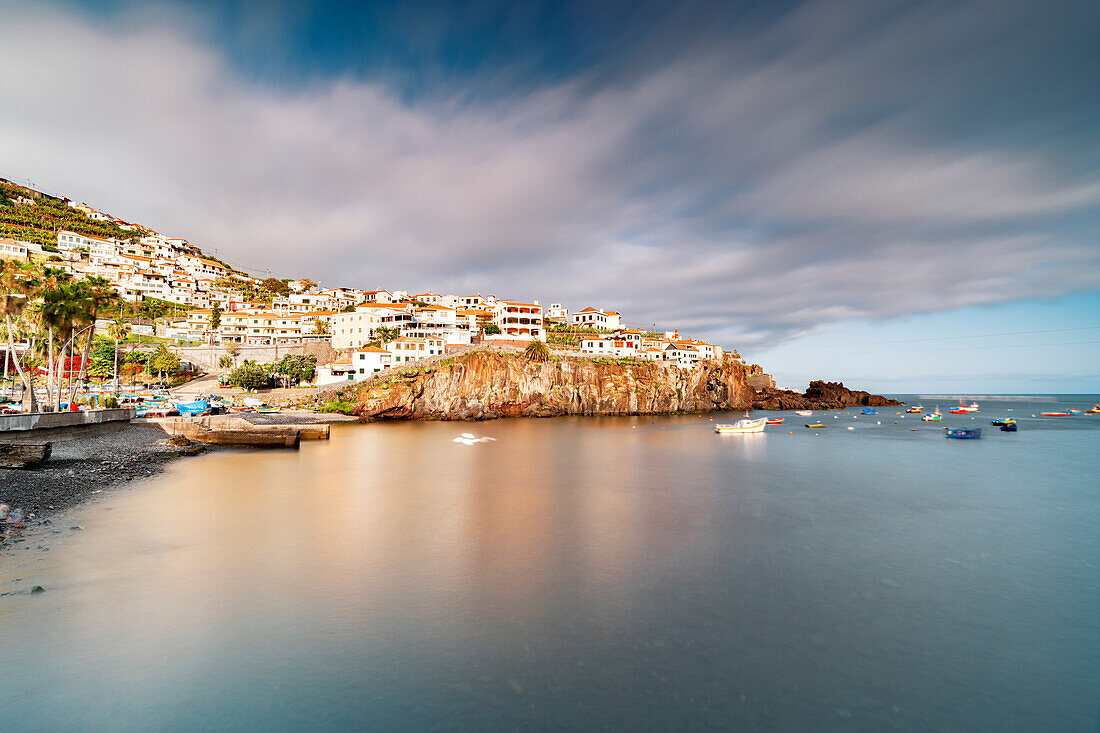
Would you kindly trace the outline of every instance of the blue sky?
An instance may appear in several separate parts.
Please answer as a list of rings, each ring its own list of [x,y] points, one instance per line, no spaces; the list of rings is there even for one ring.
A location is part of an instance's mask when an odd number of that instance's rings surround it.
[[[239,2],[0,2],[0,99],[10,100],[0,118],[0,176],[37,185],[192,241],[237,265],[350,286],[487,293],[617,309],[632,323],[670,327],[740,349],[794,387],[821,376],[882,390],[1100,391],[1100,360],[1089,327],[1100,325],[1100,35],[1100,5],[1093,2],[546,2]],[[909,338],[927,349],[899,348]]]

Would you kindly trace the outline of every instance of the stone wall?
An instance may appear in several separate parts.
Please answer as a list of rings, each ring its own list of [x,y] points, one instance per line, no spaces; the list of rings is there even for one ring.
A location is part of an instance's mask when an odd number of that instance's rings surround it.
[[[291,346],[255,346],[237,345],[236,364],[241,364],[246,358],[261,363],[272,363],[288,354],[304,354],[317,356],[319,365],[330,362],[336,353],[329,342],[311,342],[306,344]],[[210,346],[181,347],[174,350],[181,358],[194,364],[206,371],[217,371],[220,358],[226,354],[226,345]]]
[[[29,442],[67,440],[120,429],[124,428],[135,416],[136,412],[134,408],[119,408],[107,410],[71,411],[0,415],[0,442]]]

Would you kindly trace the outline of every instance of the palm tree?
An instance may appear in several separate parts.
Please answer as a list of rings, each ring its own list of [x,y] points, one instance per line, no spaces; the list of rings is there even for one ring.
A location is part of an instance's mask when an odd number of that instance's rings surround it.
[[[93,276],[85,279],[82,283],[83,288],[91,305],[91,312],[88,318],[90,325],[86,343],[84,347],[80,373],[78,381],[83,382],[86,376],[88,360],[93,337],[95,333],[96,321],[100,308],[105,308],[118,297],[116,292],[112,287],[110,281],[101,277]],[[70,403],[74,397],[78,382],[73,382],[70,387],[69,399]]]
[[[77,327],[86,323],[93,309],[90,295],[86,287],[81,282],[64,282],[55,289],[44,292],[43,318],[50,327],[58,330],[61,347],[56,370],[56,395],[54,403],[56,409],[60,409],[64,370],[62,364],[68,364],[65,354],[71,354],[71,347]]]
[[[319,335],[325,335],[329,334],[330,328],[328,322],[317,318],[314,323],[313,333]]]
[[[71,276],[66,271],[45,266],[40,286],[40,292],[43,297],[43,302],[38,308],[38,315],[41,323],[46,326],[47,332],[45,355],[47,364],[46,396],[50,406],[54,404],[53,394],[55,361],[53,357],[55,341],[54,336],[54,323],[46,314],[46,294],[57,291],[62,285],[71,281]]]
[[[5,319],[8,341],[8,347],[5,357],[13,360],[23,387],[24,411],[35,412],[37,408],[32,381],[24,371],[20,359],[14,357],[14,337],[12,316],[20,316],[29,299],[37,292],[39,284],[37,268],[7,260],[0,260],[0,291],[2,291],[0,307]]]
[[[120,318],[116,318],[108,328],[108,335],[115,340],[114,357],[114,367],[115,393],[117,398],[119,390],[118,357],[118,346],[120,341],[125,339],[129,334],[129,329],[125,323]]]
[[[550,350],[545,342],[538,340],[534,340],[526,346],[524,353],[525,357],[532,361],[544,362],[550,358]]]

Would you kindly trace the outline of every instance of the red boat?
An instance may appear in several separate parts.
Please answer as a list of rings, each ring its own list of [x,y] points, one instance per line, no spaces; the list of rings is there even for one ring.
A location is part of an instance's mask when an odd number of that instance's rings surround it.
[[[949,412],[951,414],[968,414],[971,410],[960,408],[950,409]]]
[[[1069,413],[1063,412],[1042,412],[1041,414],[1042,416],[1057,417],[1062,417],[1069,416]]]
[[[768,418],[766,424],[771,425],[777,425],[783,423],[784,418]]]

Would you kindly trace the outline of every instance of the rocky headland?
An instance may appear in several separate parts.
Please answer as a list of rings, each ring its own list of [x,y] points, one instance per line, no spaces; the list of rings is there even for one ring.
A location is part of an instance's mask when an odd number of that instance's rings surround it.
[[[815,382],[804,396],[773,389],[757,390],[747,384],[744,368],[738,361],[704,362],[689,371],[665,363],[559,356],[543,362],[529,360],[521,355],[491,351],[474,351],[422,367],[414,365],[380,375],[365,384],[346,388],[330,407],[363,420],[406,419],[481,420],[505,417],[545,417],[569,415],[632,415],[689,413],[757,409],[801,409],[807,403],[817,409],[868,404],[896,404],[884,398],[848,390],[841,385]],[[756,405],[759,401],[792,402],[791,394],[801,399],[797,407]]]
[[[841,409],[852,406],[866,406],[871,407],[904,405],[899,401],[861,391],[850,390],[840,382],[811,381],[807,390],[801,394],[793,391],[768,388],[760,390],[754,397],[751,409],[768,410],[818,410]]]

